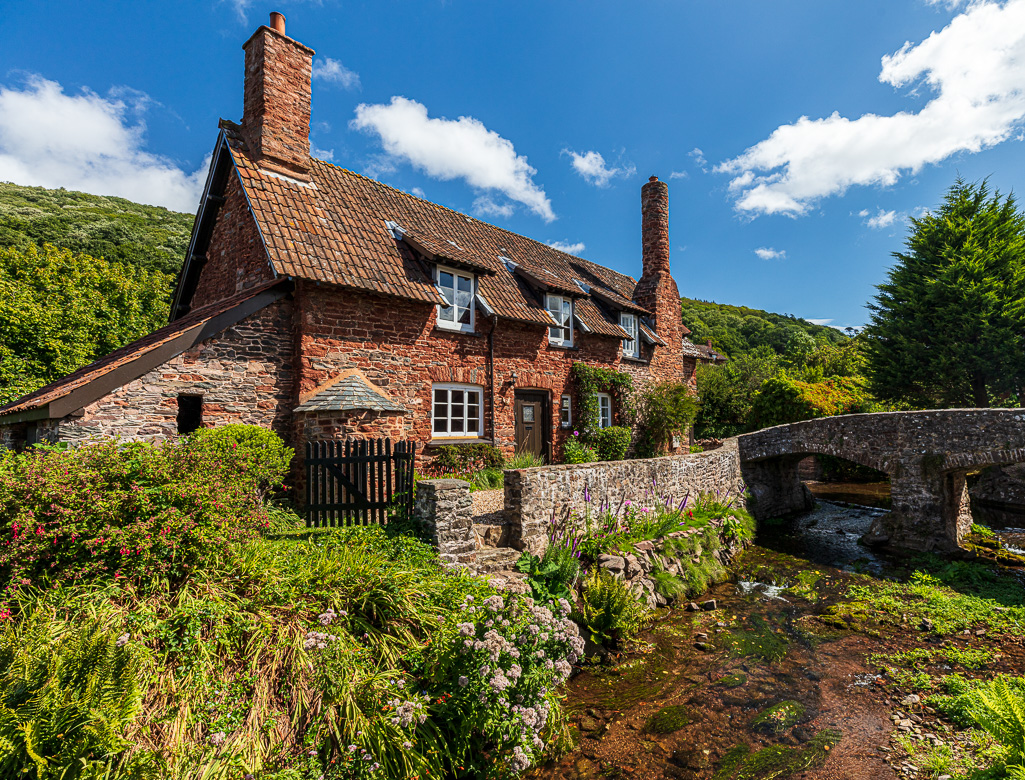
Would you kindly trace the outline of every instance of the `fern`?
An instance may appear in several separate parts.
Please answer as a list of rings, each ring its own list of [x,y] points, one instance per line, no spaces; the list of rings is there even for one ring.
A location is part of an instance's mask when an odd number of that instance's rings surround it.
[[[635,635],[648,615],[648,609],[638,602],[627,586],[605,569],[595,568],[584,582],[582,597],[580,603],[580,617],[595,638],[610,647],[616,647],[621,642]]]
[[[95,776],[96,760],[105,764],[125,754],[130,745],[124,737],[125,729],[140,711],[145,687],[140,658],[131,643],[120,642],[96,620],[74,629],[65,622],[29,618],[18,631],[12,627],[0,635],[0,778],[17,776],[31,780],[42,780],[53,777],[68,780]],[[143,755],[137,760],[118,762],[121,777],[135,777],[143,773]]]
[[[974,693],[974,706],[972,714],[976,722],[996,740],[1008,749],[1008,767],[1019,767],[1025,763],[1025,694],[1011,686],[1003,677],[998,677],[990,683],[980,686]]]

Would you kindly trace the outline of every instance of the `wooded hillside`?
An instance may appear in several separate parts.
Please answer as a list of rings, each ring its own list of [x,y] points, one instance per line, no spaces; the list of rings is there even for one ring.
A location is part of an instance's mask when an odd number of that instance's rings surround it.
[[[122,198],[99,196],[59,189],[55,190],[0,182],[0,247],[41,247],[45,243],[112,262],[123,262],[168,274],[177,274],[184,257],[193,225],[194,215],[174,212],[161,207],[142,205]]]

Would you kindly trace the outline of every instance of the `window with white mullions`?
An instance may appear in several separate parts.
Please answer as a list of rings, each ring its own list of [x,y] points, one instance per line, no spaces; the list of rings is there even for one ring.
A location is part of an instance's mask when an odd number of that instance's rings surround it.
[[[456,437],[479,438],[482,427],[482,390],[479,386],[451,384],[437,384],[432,387],[433,397],[433,420],[432,429],[434,437]]]
[[[599,410],[599,428],[605,428],[612,426],[612,400],[610,395],[605,393],[598,393],[597,395]]]
[[[573,346],[573,332],[572,323],[573,305],[572,298],[548,294],[546,298],[546,308],[556,324],[549,327],[549,344],[564,346]]]
[[[620,312],[620,325],[631,337],[622,341],[623,356],[637,358],[640,356],[639,345],[637,315],[630,313]]]
[[[474,308],[475,280],[473,275],[440,266],[436,269],[436,285],[449,305],[445,306],[438,305],[437,326],[441,328],[471,332],[474,330]]]
[[[572,423],[572,410],[571,395],[562,395],[561,400],[560,415],[561,427],[566,428],[571,427]]]

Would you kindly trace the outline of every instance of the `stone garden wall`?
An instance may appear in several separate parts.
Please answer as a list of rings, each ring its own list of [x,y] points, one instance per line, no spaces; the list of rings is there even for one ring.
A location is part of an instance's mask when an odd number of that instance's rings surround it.
[[[582,513],[589,497],[591,507],[595,508],[606,499],[616,508],[625,499],[644,504],[668,495],[678,502],[689,493],[693,498],[703,491],[738,497],[744,491],[737,439],[728,439],[721,448],[710,452],[645,459],[543,467],[505,472],[505,521],[510,525],[512,546],[540,555],[546,546],[553,513],[561,518],[574,509]]]

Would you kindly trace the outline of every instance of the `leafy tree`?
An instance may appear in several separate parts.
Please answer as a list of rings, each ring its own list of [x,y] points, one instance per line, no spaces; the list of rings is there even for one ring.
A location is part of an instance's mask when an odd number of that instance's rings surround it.
[[[751,417],[755,425],[760,428],[822,417],[870,411],[873,406],[865,390],[863,379],[859,377],[849,378],[831,378],[818,382],[806,382],[793,379],[781,371],[778,375],[765,381],[753,399]]]
[[[165,324],[173,277],[156,270],[148,271],[120,262],[111,262],[47,245],[41,248],[31,245],[24,248],[0,248],[0,401],[4,403],[71,372]]]
[[[990,406],[997,396],[1019,392],[1025,379],[1025,217],[1017,209],[1013,195],[1002,198],[998,191],[991,195],[986,184],[967,184],[958,178],[938,210],[913,221],[905,252],[893,253],[897,261],[869,308],[873,314],[866,335],[871,388],[880,398],[905,401],[919,407]]]
[[[780,359],[769,347],[763,346],[720,365],[699,365],[697,372],[697,388],[701,406],[695,423],[695,435],[700,438],[730,436],[750,429],[751,412],[754,397],[764,382],[780,370]]]

